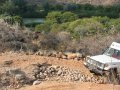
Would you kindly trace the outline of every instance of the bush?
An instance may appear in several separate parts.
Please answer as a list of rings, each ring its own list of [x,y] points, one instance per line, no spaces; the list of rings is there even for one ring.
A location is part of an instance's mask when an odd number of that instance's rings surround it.
[[[1,52],[9,51],[14,50],[12,51],[17,51],[21,50],[26,51],[30,50],[35,51],[34,47],[38,48],[37,47],[36,45],[32,43],[32,34],[33,36],[32,32],[23,30],[17,30],[13,29],[9,26],[7,26],[3,24],[0,23],[0,48],[1,46],[0,51]]]
[[[62,12],[64,13],[57,11],[52,12],[48,13],[47,18],[45,19],[52,21],[52,22],[60,24],[61,23],[70,22],[75,20],[79,18],[78,17],[77,14],[70,12]]]
[[[67,18],[63,16],[63,17],[59,17],[59,20],[62,20],[59,22],[62,22],[62,23],[55,22],[56,20],[55,16],[50,19],[46,20],[45,23],[44,23],[40,25],[36,26],[36,31],[44,32],[46,33],[53,32],[56,33],[54,32],[58,33],[57,32],[65,31],[69,33],[71,33],[71,35],[72,37],[77,39],[85,37],[92,36],[100,34],[104,35],[109,34],[113,34],[119,32],[120,28],[118,27],[120,26],[119,23],[119,19],[111,19],[107,17],[99,17],[85,18],[76,20],[75,16],[74,19],[71,15],[71,17],[68,15],[70,17],[69,19],[68,16]],[[66,13],[70,13],[69,12],[65,12],[65,13],[60,13],[63,15],[64,14],[67,16],[67,15]],[[52,16],[51,14],[50,16]],[[62,21],[63,19],[63,22]]]
[[[106,25],[110,31],[109,33],[113,34],[116,33],[120,32],[120,19],[111,19]]]
[[[45,35],[44,35],[42,40],[40,42],[40,48],[44,50],[57,50],[58,48],[59,41],[56,39],[56,35],[54,34],[50,34],[52,33]]]
[[[19,24],[17,25],[21,26],[23,25],[23,21],[22,17],[18,16],[9,16],[1,15],[0,19],[1,18],[2,19],[7,23],[11,25],[15,24]]]
[[[55,23],[61,23],[61,17],[62,13],[58,11],[56,11],[48,13],[47,17],[46,18],[46,19],[51,21]]]
[[[49,24],[39,24],[41,25],[36,25],[35,30],[36,31],[38,31],[45,34],[45,33],[49,33],[50,29],[50,28]]]
[[[51,32],[55,32],[53,33],[57,32],[66,31],[66,33],[68,28],[69,22],[66,23],[58,24],[56,23],[51,26]],[[69,33],[69,32],[68,31],[68,33]]]
[[[14,23],[18,23],[21,27],[23,23],[23,21],[22,17],[18,16],[13,16]]]
[[[104,30],[104,25],[93,18],[83,18],[85,19],[80,19],[70,23],[68,27],[68,31],[69,29],[73,37],[78,38],[85,36],[89,36],[94,35],[100,33],[105,33]]]
[[[61,21],[62,23],[74,21],[78,19],[78,18],[77,14],[70,12],[64,12],[61,17]]]
[[[103,36],[105,35],[99,35],[90,37],[86,37],[80,40],[79,47],[80,48],[84,51],[86,49],[88,50],[85,52],[91,55],[98,55],[104,53],[105,50],[110,46],[112,42],[118,42],[119,44],[120,40],[120,36],[119,38],[120,33],[118,33],[113,35],[109,35]]]

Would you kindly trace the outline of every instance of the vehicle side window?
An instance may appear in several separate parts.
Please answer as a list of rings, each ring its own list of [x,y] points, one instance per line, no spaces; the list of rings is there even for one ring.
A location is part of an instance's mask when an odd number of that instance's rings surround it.
[[[118,50],[114,50],[114,52],[112,56],[113,57],[119,59],[120,59],[120,51]]]

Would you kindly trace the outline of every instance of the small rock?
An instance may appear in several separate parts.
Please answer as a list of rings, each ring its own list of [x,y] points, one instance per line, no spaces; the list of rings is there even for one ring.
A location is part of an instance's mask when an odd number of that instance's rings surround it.
[[[11,65],[13,62],[13,60],[7,60],[9,61],[4,61],[4,65]]]
[[[45,79],[47,77],[42,73],[40,71],[39,78],[41,79]]]
[[[44,55],[44,51],[43,50],[39,50],[36,54],[37,55],[43,56]]]
[[[15,76],[16,80],[20,80],[25,79],[25,76],[22,74],[16,74]]]
[[[67,59],[67,56],[66,55],[62,55],[62,59]]]
[[[49,56],[47,57],[52,56],[52,52],[48,51],[46,54],[46,56]]]
[[[52,55],[50,56],[55,57],[56,57],[57,53],[56,51],[52,51]]]
[[[70,59],[74,59],[78,56],[74,53],[69,53],[68,55],[67,53],[67,58]]]
[[[62,74],[62,70],[59,70],[57,73],[58,77],[59,76]]]
[[[40,72],[45,72],[46,70],[46,66],[42,66],[39,68]]]
[[[80,53],[76,53],[78,58],[82,58],[84,56]]]
[[[57,52],[59,53],[55,56],[58,58],[62,58],[63,53],[61,52]]]
[[[37,80],[33,82],[33,85],[38,85],[42,82],[38,80]]]
[[[39,74],[40,70],[37,68],[36,68],[32,71],[34,72],[32,73]]]

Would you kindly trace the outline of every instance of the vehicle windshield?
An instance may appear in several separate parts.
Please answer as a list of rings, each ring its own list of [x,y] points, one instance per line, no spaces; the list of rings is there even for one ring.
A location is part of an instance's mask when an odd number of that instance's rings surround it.
[[[112,49],[114,48],[110,48],[106,50],[104,54],[108,56],[115,57],[113,58],[120,59],[120,50]]]

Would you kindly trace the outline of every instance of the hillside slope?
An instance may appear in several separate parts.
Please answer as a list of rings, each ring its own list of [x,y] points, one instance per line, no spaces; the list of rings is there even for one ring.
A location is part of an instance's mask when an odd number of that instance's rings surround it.
[[[70,2],[83,4],[90,3],[88,4],[99,5],[107,5],[118,4],[116,3],[120,2],[120,0],[61,0],[63,2]],[[58,0],[56,0],[58,1],[60,0]]]
[[[39,3],[43,3],[49,1],[47,2],[54,3],[52,2],[56,3],[54,2],[59,3],[74,3],[85,4],[89,4],[87,3],[94,5],[111,5],[120,3],[120,0],[27,0],[28,2],[33,4],[34,2],[34,4]]]

